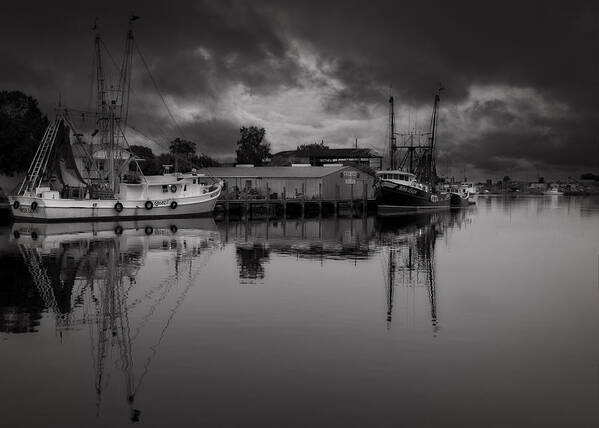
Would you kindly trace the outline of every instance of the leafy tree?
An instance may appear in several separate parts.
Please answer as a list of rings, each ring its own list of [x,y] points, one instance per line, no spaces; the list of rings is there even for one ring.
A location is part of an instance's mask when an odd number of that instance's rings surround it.
[[[196,143],[191,141],[184,140],[177,138],[171,142],[169,148],[171,154],[183,156],[183,157],[187,158],[194,154],[196,150]]]
[[[172,156],[172,160],[171,164],[175,164],[175,169],[180,172],[186,172],[192,169],[192,159],[195,155],[196,147],[196,143],[191,141],[190,141],[177,138],[171,142],[169,147],[170,153]]]
[[[158,167],[162,172],[162,165],[174,165],[175,161],[175,159],[173,155],[169,153],[165,153],[158,155],[156,158],[156,163]]]
[[[147,160],[151,159],[155,159],[155,156],[153,152],[149,147],[138,145],[130,145],[129,149],[137,158]]]
[[[237,147],[236,151],[237,157],[237,163],[246,164],[262,165],[271,155],[269,143],[263,141],[265,134],[265,129],[252,126],[248,127],[241,127],[240,132],[241,136],[237,143]]]
[[[503,182],[506,183],[510,181],[511,181],[510,177],[506,175],[506,176],[503,177]]]
[[[131,145],[129,148],[136,158],[142,160],[138,163],[144,175],[156,175],[161,173],[161,165],[158,161],[155,155],[151,149],[145,146],[135,145]]]
[[[48,119],[39,109],[37,100],[19,91],[0,91],[0,173],[12,175],[16,172],[26,171],[48,124]]]
[[[196,156],[192,158],[192,164],[196,167],[203,168],[214,167],[218,167],[221,165],[219,162],[203,153],[199,155],[201,156]]]
[[[178,139],[171,141],[170,148],[170,152],[161,154],[156,156],[149,147],[134,145],[130,146],[130,150],[138,159],[142,159],[140,166],[144,174],[149,175],[153,175],[160,174],[163,170],[162,165],[173,165],[177,164],[177,170],[180,172],[188,172],[193,168],[203,168],[220,166],[219,162],[204,154],[196,155],[195,152],[196,143],[189,141]]]
[[[323,152],[327,150],[329,150],[329,146],[324,144],[324,142],[322,139],[321,143],[302,144],[302,145],[297,146],[297,151],[300,152],[314,153]]]

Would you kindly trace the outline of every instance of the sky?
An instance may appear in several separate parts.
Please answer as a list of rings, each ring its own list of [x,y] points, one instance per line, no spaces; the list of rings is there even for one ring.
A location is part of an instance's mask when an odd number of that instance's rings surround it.
[[[138,53],[134,55],[129,124],[136,130],[127,132],[130,143],[145,144],[160,153],[176,136],[197,142],[198,151],[222,160],[233,160],[240,126],[263,126],[273,152],[294,149],[297,145],[323,141],[331,147],[365,146],[383,153],[387,150],[388,97],[394,95],[398,132],[427,131],[435,92],[442,85],[438,141],[438,164],[441,175],[475,179],[510,177],[517,179],[576,176],[584,172],[599,172],[599,11],[588,2],[539,2],[517,1],[487,2],[367,1],[174,1],[105,2],[57,1],[34,5],[18,1],[4,5],[0,20],[0,90],[20,90],[38,99],[42,110],[51,117],[59,100],[70,109],[93,109],[93,26],[95,18],[107,49],[103,57],[108,80],[114,80],[123,49],[130,11],[141,17],[133,23],[136,43],[150,71],[154,84]]]

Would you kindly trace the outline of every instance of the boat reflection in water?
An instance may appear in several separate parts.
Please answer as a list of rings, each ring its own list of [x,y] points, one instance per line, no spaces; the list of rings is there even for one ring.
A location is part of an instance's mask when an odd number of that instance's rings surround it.
[[[437,296],[435,270],[435,246],[438,238],[445,236],[447,231],[454,227],[460,227],[469,220],[467,211],[457,211],[453,212],[440,212],[417,215],[409,215],[392,219],[379,219],[377,240],[383,263],[385,275],[385,292],[387,300],[387,329],[391,328],[394,312],[394,305],[398,288],[403,291],[402,298],[411,300],[413,292],[421,289],[426,290],[430,311],[430,320],[434,333],[438,332],[440,328],[439,319],[437,311]]]
[[[265,281],[265,264],[269,263],[273,254],[290,256],[318,261],[347,259],[356,263],[376,257],[381,257],[384,268],[384,279],[387,302],[387,328],[391,327],[396,289],[401,287],[405,294],[426,290],[433,332],[439,332],[437,305],[435,267],[435,246],[439,237],[445,236],[448,230],[470,222],[470,212],[461,210],[407,215],[391,218],[372,217],[323,219],[294,219],[263,221],[232,221],[219,223],[218,227],[225,242],[235,244],[240,284],[259,284]]]
[[[215,224],[212,219],[189,219],[65,224],[15,223],[10,231],[12,252],[18,252],[14,269],[25,276],[14,284],[13,300],[0,306],[5,327],[13,332],[44,331],[55,328],[61,344],[75,349],[90,346],[91,362],[75,357],[67,363],[85,371],[93,367],[93,380],[82,386],[83,394],[94,391],[96,415],[111,418],[116,408],[134,422],[157,415],[145,405],[157,391],[157,378],[164,382],[173,377],[203,376],[203,366],[181,368],[185,361],[200,361],[219,370],[218,359],[228,369],[226,356],[217,350],[223,336],[237,343],[240,325],[254,327],[257,343],[274,332],[293,326],[306,326],[308,332],[318,332],[320,327],[310,320],[261,312],[251,305],[258,301],[283,306],[312,287],[316,307],[323,302],[335,302],[345,290],[353,290],[365,312],[325,312],[333,323],[346,316],[366,317],[379,329],[379,313],[386,311],[387,327],[403,308],[393,308],[399,303],[410,311],[430,317],[435,332],[439,330],[435,270],[435,244],[450,228],[463,223],[470,211],[407,215],[390,221],[376,218],[281,219],[265,221],[226,221]],[[211,278],[204,302],[197,301],[190,291],[202,278]],[[195,335],[201,332],[214,351],[208,356],[199,355]],[[238,275],[240,285],[265,284],[256,291],[222,286],[229,284]],[[402,291],[411,291],[427,300],[402,299]],[[287,276],[301,279],[297,288],[279,280]],[[166,390],[190,387],[186,382],[163,386]],[[238,315],[240,310],[242,320],[224,320],[226,313]],[[385,285],[386,308],[378,297]],[[363,302],[374,294],[374,306]],[[301,282],[304,272],[309,283],[304,288]],[[169,329],[177,316],[179,328]],[[217,381],[229,385],[225,375]],[[239,310],[239,304],[249,305],[249,309]],[[285,328],[272,324],[277,318]],[[381,271],[379,260],[384,260],[385,270]],[[199,323],[200,319],[209,321],[210,326]],[[18,301],[18,293],[29,296]],[[149,375],[153,365],[158,373]],[[188,302],[184,310],[180,310],[187,297]],[[153,364],[159,352],[161,361]],[[359,278],[352,283],[348,276]],[[268,263],[280,269],[269,269]],[[253,355],[260,351],[247,349]],[[322,277],[322,284],[314,285]]]
[[[69,330],[88,329],[91,341],[97,414],[100,414],[103,392],[108,388],[116,370],[122,373],[126,387],[126,397],[132,422],[140,419],[140,410],[135,407],[135,397],[139,390],[170,324],[212,252],[220,246],[220,237],[212,219],[177,219],[175,224],[172,220],[63,224],[15,223],[12,228],[12,240],[17,246],[46,309],[55,320],[56,329],[62,340],[68,340]],[[142,268],[152,276],[151,286],[136,282]]]

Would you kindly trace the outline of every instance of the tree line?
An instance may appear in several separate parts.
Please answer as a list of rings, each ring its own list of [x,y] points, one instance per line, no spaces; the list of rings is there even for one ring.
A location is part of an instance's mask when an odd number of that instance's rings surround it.
[[[48,117],[41,112],[37,100],[20,91],[0,91],[0,174],[9,175],[26,171],[32,159],[49,123]],[[203,153],[197,153],[196,142],[177,138],[169,143],[169,153],[154,154],[151,148],[140,145],[130,145],[130,150],[139,161],[143,173],[148,175],[161,174],[163,165],[171,165],[181,172],[189,171],[193,168],[203,168],[221,166],[218,161]],[[244,127],[240,128],[240,136],[237,142],[236,155],[237,163],[246,164],[263,165],[271,156],[269,143],[264,140],[266,129],[254,126]]]
[[[163,173],[163,165],[170,165],[178,171],[183,172],[188,172],[193,168],[203,168],[216,167],[221,166],[219,162],[203,153],[196,154],[196,143],[190,141],[177,138],[169,143],[169,152],[155,155],[149,147],[138,145],[132,145],[128,148],[136,158],[142,171],[146,175],[155,175]]]

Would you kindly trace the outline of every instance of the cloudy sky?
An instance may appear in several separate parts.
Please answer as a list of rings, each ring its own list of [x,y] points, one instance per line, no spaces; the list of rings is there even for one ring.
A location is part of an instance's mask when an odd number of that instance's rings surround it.
[[[173,124],[139,58],[135,56],[130,123],[153,141],[148,143],[156,152],[175,136],[197,141],[199,150],[221,159],[232,159],[240,125],[265,126],[273,152],[294,148],[299,144],[323,141],[333,147],[351,147],[357,138],[359,146],[385,151],[389,94],[395,95],[399,131],[427,128],[434,93],[440,82],[446,89],[442,94],[439,145],[440,173],[473,178],[500,177],[535,178],[538,170],[543,176],[566,176],[599,169],[599,12],[586,1],[541,2],[515,1],[490,2],[362,1],[180,1],[160,2],[47,2],[33,6],[25,1],[4,5],[0,19],[0,90],[21,90],[37,98],[44,111],[51,115],[60,95],[67,106],[84,109],[92,107],[93,23],[96,16],[108,50],[119,63],[130,10],[142,17],[134,25],[137,43],[175,119]],[[113,75],[115,68],[107,56],[106,71]],[[141,134],[131,132],[131,141],[141,142]]]

